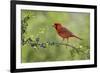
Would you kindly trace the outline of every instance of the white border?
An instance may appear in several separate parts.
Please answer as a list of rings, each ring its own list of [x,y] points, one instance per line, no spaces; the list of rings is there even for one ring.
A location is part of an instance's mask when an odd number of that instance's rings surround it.
[[[31,5],[33,6],[29,5],[16,5],[16,68],[19,69],[28,68],[32,68],[47,67],[61,66],[65,66],[78,65],[83,65],[90,64],[94,64],[94,10],[92,9],[87,9],[77,8],[73,8],[65,7],[67,8],[62,7],[58,7],[44,6],[39,6]],[[58,11],[73,12],[79,12],[90,13],[90,32],[91,30],[90,35],[90,49],[91,47],[90,52],[90,60],[86,60],[74,61],[64,61],[50,62],[44,62],[30,63],[21,63],[21,9],[36,10],[52,11]]]

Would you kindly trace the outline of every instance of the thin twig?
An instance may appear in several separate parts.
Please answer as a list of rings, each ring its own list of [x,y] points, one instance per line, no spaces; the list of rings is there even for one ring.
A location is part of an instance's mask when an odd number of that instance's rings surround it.
[[[77,48],[74,46],[69,44],[63,43],[50,42],[47,44],[52,46],[53,45],[63,45],[68,46],[72,48],[79,54],[81,51],[84,55],[86,53],[84,52],[78,48]],[[29,44],[32,46],[33,45],[35,45],[38,49],[39,47],[38,46],[42,45],[38,42],[39,43],[35,43],[31,38],[28,38],[25,42],[24,44],[28,43]],[[46,44],[45,42],[44,44]]]

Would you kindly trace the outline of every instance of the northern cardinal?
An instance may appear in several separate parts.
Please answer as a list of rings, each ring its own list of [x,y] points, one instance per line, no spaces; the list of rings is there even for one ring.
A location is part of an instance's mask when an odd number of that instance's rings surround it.
[[[54,25],[53,25],[57,32],[59,36],[61,36],[63,39],[63,41],[66,37],[67,39],[67,41],[70,37],[74,37],[81,40],[81,38],[80,38],[75,35],[70,31],[66,28],[61,25],[61,23],[54,23]]]

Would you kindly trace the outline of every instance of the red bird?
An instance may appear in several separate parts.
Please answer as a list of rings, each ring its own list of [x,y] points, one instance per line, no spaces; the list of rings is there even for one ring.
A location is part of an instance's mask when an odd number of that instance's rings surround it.
[[[59,23],[54,23],[54,25],[53,25],[57,32],[59,36],[61,36],[63,39],[63,41],[66,37],[67,39],[67,41],[70,37],[74,37],[81,40],[82,39],[76,36],[70,31],[66,28],[64,27]]]

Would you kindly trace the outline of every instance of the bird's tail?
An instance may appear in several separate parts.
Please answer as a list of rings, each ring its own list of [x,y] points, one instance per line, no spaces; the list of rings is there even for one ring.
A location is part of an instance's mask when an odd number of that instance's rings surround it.
[[[75,38],[82,40],[82,39],[74,35]]]

